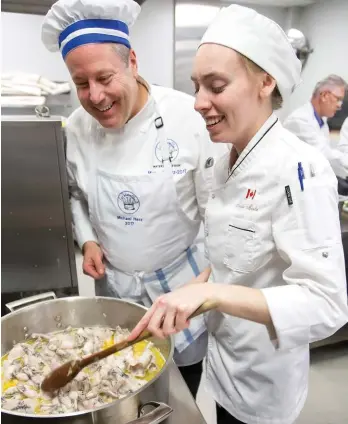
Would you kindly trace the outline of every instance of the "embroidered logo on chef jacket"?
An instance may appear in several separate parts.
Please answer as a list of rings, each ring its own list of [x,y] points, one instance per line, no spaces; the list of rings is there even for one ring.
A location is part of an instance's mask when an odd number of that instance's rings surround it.
[[[133,193],[129,191],[124,191],[119,194],[117,201],[120,210],[126,214],[133,214],[139,210],[140,206],[140,201],[138,197]]]
[[[244,197],[247,201],[244,203],[238,203],[236,206],[239,208],[248,210],[253,211],[257,211],[259,210],[258,206],[251,202],[250,201],[250,200],[254,200],[257,190],[255,189],[247,189],[247,190]]]
[[[246,198],[247,199],[252,198],[250,199],[254,199],[254,198],[256,194],[256,190],[248,189],[246,195],[245,199]]]
[[[205,168],[211,168],[214,164],[214,159],[213,157],[209,157],[206,161],[205,164]]]
[[[178,156],[179,152],[179,148],[177,144],[174,140],[168,139],[167,140],[169,152],[169,159],[172,164],[175,161]],[[158,161],[162,163],[163,163],[163,156],[161,142],[156,143],[155,151],[155,155]]]

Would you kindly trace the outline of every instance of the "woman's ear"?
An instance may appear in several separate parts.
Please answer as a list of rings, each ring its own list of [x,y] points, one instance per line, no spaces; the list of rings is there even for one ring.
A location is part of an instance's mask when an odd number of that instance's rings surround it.
[[[263,99],[270,98],[276,86],[276,80],[268,74],[267,73],[263,73],[261,79],[261,84],[260,95],[261,99]]]

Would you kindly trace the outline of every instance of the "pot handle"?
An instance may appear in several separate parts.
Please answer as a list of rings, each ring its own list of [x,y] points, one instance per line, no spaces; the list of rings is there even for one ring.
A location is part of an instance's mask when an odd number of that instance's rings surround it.
[[[140,407],[139,412],[140,417],[128,423],[129,424],[156,424],[160,423],[166,419],[174,410],[169,406],[164,403],[158,402],[147,402]],[[144,408],[147,406],[152,406],[155,408],[151,412],[141,415]]]
[[[50,292],[42,293],[40,294],[13,301],[6,304],[6,307],[12,312],[16,311],[16,310],[29,305],[37,303],[41,301],[53,299],[56,299],[56,294],[52,291]]]

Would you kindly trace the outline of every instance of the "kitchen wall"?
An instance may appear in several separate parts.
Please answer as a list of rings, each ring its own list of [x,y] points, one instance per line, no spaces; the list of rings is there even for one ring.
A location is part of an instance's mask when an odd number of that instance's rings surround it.
[[[132,45],[136,52],[139,62],[139,68],[141,75],[151,83],[169,87],[173,87],[174,71],[174,0],[146,0],[142,6],[142,10],[136,23],[131,29],[131,39]]]
[[[348,67],[347,63],[348,49],[348,0],[329,0],[331,1],[321,2],[305,7],[299,17],[297,24],[298,28],[308,37],[310,44],[314,51],[310,56],[302,74],[302,83],[294,93],[289,104],[289,112],[309,100],[316,82],[333,72],[348,80]]]
[[[308,100],[317,81],[331,73],[336,73],[348,80],[347,54],[348,50],[348,0],[329,0],[302,7],[284,8],[280,7],[262,6],[251,3],[247,5],[274,20],[285,30],[294,27],[302,30],[309,40],[314,51],[310,56],[302,74],[302,82],[293,95],[282,110],[277,112],[282,120],[294,109]],[[193,58],[200,39],[209,21],[205,18],[205,26],[200,26],[196,23],[204,15],[192,9],[192,15],[188,16],[187,9],[182,16],[176,15],[188,25],[176,25],[175,66],[175,87],[186,92],[193,94],[193,87],[189,77],[191,71]],[[179,0],[175,3],[180,7],[189,3],[220,7],[224,4],[228,4],[233,2],[215,0]]]
[[[190,79],[193,59],[200,41],[207,27],[220,8],[232,2],[223,2],[219,0],[175,0],[176,7],[175,12],[175,71],[174,84],[175,88],[190,94],[194,93],[193,83]],[[285,26],[287,17],[287,11],[285,8],[266,6],[262,6],[255,4],[248,4],[248,6],[269,17],[283,27]]]
[[[1,12],[2,58],[2,73],[21,71],[24,72],[41,74],[48,78],[60,81],[68,79],[68,72],[59,53],[49,53],[41,42],[41,25],[43,20],[43,16]]]
[[[346,64],[348,48],[348,0],[331,0],[311,5],[299,10],[294,15],[293,24],[303,31],[309,39],[314,51],[310,57],[303,72],[303,81],[292,97],[287,109],[282,111],[283,116],[287,115],[290,111],[308,99],[317,80],[330,73],[337,73],[348,80],[348,68]],[[142,11],[137,22],[131,30],[131,39],[138,56],[140,73],[150,82],[167,86],[174,86],[174,0],[146,0],[142,7]],[[68,80],[69,76],[59,53],[49,53],[42,44],[40,38],[40,33],[43,16],[7,13],[1,12],[2,24],[1,28],[2,42],[2,72],[9,72],[18,71],[40,73],[54,80]],[[283,27],[287,26],[289,13],[286,8],[251,5],[257,10],[273,19]],[[189,77],[191,62],[185,69],[181,69],[181,75],[187,75],[187,91],[192,89]],[[216,0],[212,0],[208,2],[221,6],[223,2]],[[22,31],[19,37],[18,28]],[[198,35],[196,43],[200,42]],[[75,100],[76,106],[79,101]]]
[[[66,80],[71,81],[67,70],[61,57],[60,53],[49,53],[41,42],[41,26],[44,16],[1,12],[2,65],[1,69],[2,73],[23,72],[41,74],[50,79],[59,81]],[[173,83],[174,5],[172,0],[147,0],[144,4],[138,20],[131,29],[131,42],[138,56],[140,72],[149,82],[172,87]],[[71,101],[76,108],[79,104],[74,90]]]

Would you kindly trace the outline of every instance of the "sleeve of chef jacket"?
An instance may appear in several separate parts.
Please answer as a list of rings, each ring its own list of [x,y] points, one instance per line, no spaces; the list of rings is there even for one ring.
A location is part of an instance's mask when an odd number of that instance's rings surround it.
[[[338,207],[337,180],[326,160],[320,172],[315,176],[304,180],[304,191],[295,188],[300,186],[296,177],[292,182],[288,180],[279,182],[280,200],[273,211],[272,222],[273,237],[279,254],[289,266],[283,273],[283,281],[285,285],[263,289],[277,335],[276,345],[281,349],[289,349],[316,341],[330,336],[346,323],[348,319],[347,294],[344,256],[341,238]],[[285,188],[288,184],[292,192],[293,205],[289,205],[285,193]],[[295,165],[292,174],[296,175],[297,171]]]
[[[79,155],[78,148],[78,138],[69,123],[66,128],[67,138],[67,169],[69,189],[71,195],[70,202],[74,228],[76,239],[81,249],[86,241],[94,241],[98,243],[97,237],[89,219],[88,206],[87,202],[83,194],[78,185],[76,176],[77,172],[77,164]]]
[[[298,118],[294,119],[290,118],[284,122],[284,127],[290,131],[303,141],[318,149],[327,159],[330,163],[336,175],[345,178],[348,176],[348,158],[340,150],[332,148],[329,141],[326,137],[324,133],[320,133],[314,129],[310,122],[304,119]]]

